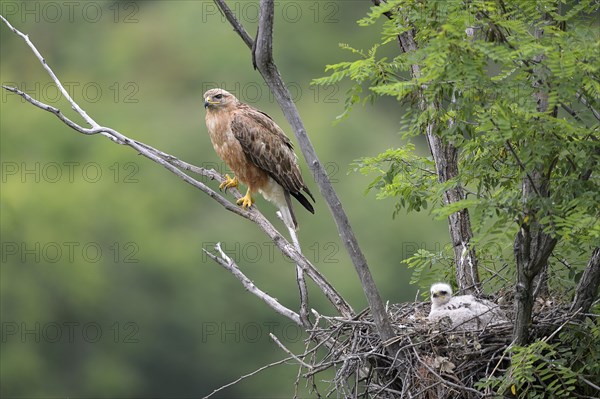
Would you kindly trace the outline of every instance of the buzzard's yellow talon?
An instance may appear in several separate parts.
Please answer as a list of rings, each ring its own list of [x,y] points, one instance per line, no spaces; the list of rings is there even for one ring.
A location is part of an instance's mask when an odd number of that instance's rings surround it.
[[[224,189],[226,190],[233,187],[233,188],[237,188],[238,184],[238,180],[236,176],[235,175],[232,179],[227,173],[225,176],[225,181],[223,182],[219,185],[219,189]]]
[[[248,208],[252,206],[254,202],[254,200],[251,195],[251,190],[250,192],[249,188],[245,196],[237,200],[237,204],[242,206],[244,209]]]

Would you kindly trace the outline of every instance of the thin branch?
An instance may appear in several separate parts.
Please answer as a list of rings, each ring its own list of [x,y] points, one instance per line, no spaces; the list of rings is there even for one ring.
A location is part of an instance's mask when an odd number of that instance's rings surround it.
[[[576,92],[576,98],[590,110],[598,121],[600,121],[600,112],[597,111],[587,100],[580,92]]]
[[[300,319],[302,322],[303,327],[307,330],[313,328],[308,315],[308,292],[303,269],[298,265],[296,265],[296,277],[299,289],[300,295],[300,309],[299,311]],[[300,253],[302,252],[298,238],[297,233],[293,227],[287,225],[283,219],[281,212],[277,211],[277,215],[284,223],[288,229],[293,244],[296,250]]]
[[[277,313],[288,318],[301,327],[302,323],[298,314],[279,303],[279,301],[258,288],[239,268],[235,262],[222,250],[220,243],[216,243],[215,250],[218,252],[219,256],[215,255],[203,248],[203,252],[209,256],[215,262],[222,266],[236,277],[241,282],[245,289],[262,300]]]
[[[573,319],[576,319],[580,311],[580,309],[577,310],[573,312],[569,312],[567,319],[549,335],[543,338],[541,341],[546,342],[548,342],[552,340],[564,327],[566,325],[572,322]]]
[[[304,328],[308,329],[312,327],[312,325],[308,316],[308,292],[303,270],[300,266],[296,266],[296,276],[299,288],[300,296],[300,308],[299,312]]]
[[[600,392],[600,386],[596,385],[592,382],[587,379],[580,374],[579,373],[578,378],[579,378],[584,382],[595,389]]]
[[[252,49],[254,45],[254,41],[248,33],[244,28],[242,24],[238,21],[233,12],[227,5],[224,0],[214,0],[215,3],[235,30],[240,36],[246,45],[251,49]]]
[[[330,301],[341,314],[347,317],[352,317],[354,310],[321,273],[319,270],[314,267],[302,253],[298,252],[296,248],[291,244],[267,221],[268,224],[259,224],[260,227],[282,252],[291,259],[295,261],[319,287]],[[267,220],[260,213],[260,218]]]
[[[531,185],[532,189],[536,194],[538,198],[543,198],[533,180],[532,176],[528,173],[524,165],[516,152],[513,147],[507,139],[504,145],[509,151],[518,164],[520,169],[525,173],[527,179]],[[492,123],[498,128],[494,121],[492,119]]]
[[[285,347],[273,333],[269,333],[270,338],[286,353],[291,356],[291,357],[301,365],[309,370],[313,370],[313,365],[309,364],[305,362],[297,356],[292,353],[289,349]]]
[[[216,181],[220,183],[225,181],[224,177],[219,173],[213,169],[208,169],[190,164],[171,155],[141,142],[136,141],[137,144],[157,154],[161,158],[180,169],[189,171]],[[241,198],[241,194],[237,188],[228,188],[227,191],[233,194],[236,199]]]
[[[216,389],[208,395],[205,396],[201,399],[207,399],[211,397],[217,393],[225,389],[237,384],[243,380],[253,376],[266,369],[275,366],[283,364],[293,359],[292,357],[290,357],[265,365],[250,373],[241,376],[237,379],[231,382]]]
[[[59,109],[49,105],[41,102],[30,96],[26,93],[16,88],[10,86],[2,85],[1,87],[8,91],[9,91],[20,96],[35,106],[41,109],[52,113],[60,119],[64,123],[68,126],[77,131],[83,134],[90,135],[101,133],[116,141],[116,138],[112,136],[109,136],[107,132],[103,131],[100,126],[93,128],[85,128],[74,122],[63,114]]]
[[[31,49],[42,65],[43,67],[55,83],[65,98],[71,105],[74,110],[93,128],[98,128],[99,126],[93,119],[89,117],[85,111],[74,101],[47,63],[41,54],[35,46],[30,40],[28,36],[24,34],[15,28],[0,14],[0,19],[17,35],[24,40]]]
[[[582,123],[587,128],[588,128],[583,121],[579,116],[577,112],[570,107],[568,105],[561,101],[559,103],[562,108],[577,121]]]

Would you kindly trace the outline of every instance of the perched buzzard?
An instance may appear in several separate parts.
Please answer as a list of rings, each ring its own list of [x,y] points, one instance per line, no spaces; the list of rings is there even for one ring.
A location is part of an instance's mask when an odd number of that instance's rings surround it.
[[[313,196],[303,181],[291,141],[277,124],[266,114],[240,101],[230,93],[222,89],[216,88],[207,91],[204,95],[204,105],[206,109],[206,124],[214,149],[234,173],[234,177],[226,176],[226,181],[221,184],[220,188],[238,187],[238,179],[248,187],[247,194],[236,202],[246,208],[251,206],[254,202],[252,194],[258,191],[279,209],[287,226],[296,230],[298,226],[292,206],[290,195],[294,197],[310,212],[314,214],[314,208],[302,192],[306,193],[314,201]]]
[[[432,303],[430,313],[428,317],[430,321],[439,321],[447,317],[451,322],[451,327],[460,330],[472,330],[484,328],[490,324],[496,324],[507,320],[498,305],[484,299],[477,298],[471,295],[465,295],[453,297],[453,293],[451,287],[445,283],[437,283],[432,285],[430,290]]]

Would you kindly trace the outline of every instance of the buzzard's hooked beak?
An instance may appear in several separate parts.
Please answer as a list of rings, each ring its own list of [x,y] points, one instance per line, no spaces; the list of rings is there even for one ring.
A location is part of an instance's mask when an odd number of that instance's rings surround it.
[[[211,105],[216,105],[221,103],[218,101],[214,101],[209,98],[211,97],[206,97],[204,100],[204,107],[206,108],[210,106]]]

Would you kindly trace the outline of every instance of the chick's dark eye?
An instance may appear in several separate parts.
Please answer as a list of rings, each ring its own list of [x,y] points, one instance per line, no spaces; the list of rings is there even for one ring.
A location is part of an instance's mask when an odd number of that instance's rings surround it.
[[[439,294],[441,295],[445,295],[448,293],[445,291],[440,291]]]
[[[220,99],[218,100],[222,99],[223,95],[222,94],[218,94],[213,97],[216,99]]]

